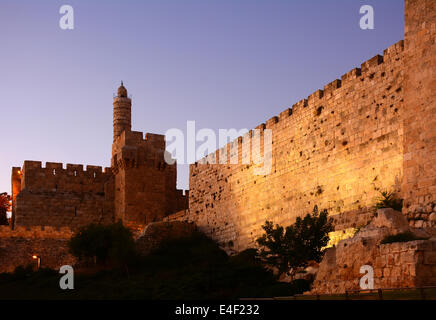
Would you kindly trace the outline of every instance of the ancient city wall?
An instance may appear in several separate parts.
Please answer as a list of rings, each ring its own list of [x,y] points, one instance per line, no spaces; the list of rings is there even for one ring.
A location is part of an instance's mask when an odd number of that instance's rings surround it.
[[[177,169],[176,165],[168,165],[165,159],[165,137],[162,135],[146,133],[144,138],[142,132],[130,131],[123,131],[115,140],[112,149],[112,167],[115,178],[115,218],[121,220],[134,231],[141,231],[148,223],[162,220],[165,215],[187,208],[187,193],[185,196],[182,190],[176,190]]]
[[[58,229],[50,227],[18,227],[14,230],[7,226],[0,226],[0,273],[7,272],[12,272],[18,266],[23,266],[32,265],[36,267],[37,261],[32,257],[35,255],[41,258],[41,267],[47,267],[57,269],[63,265],[70,265],[74,264],[75,260],[68,252],[68,240],[73,234],[71,230],[67,228],[62,228]]]
[[[42,225],[59,227],[66,226],[75,229],[90,223],[109,223],[113,222],[114,179],[110,169],[106,168],[103,173],[101,167],[88,165],[84,171],[82,165],[67,164],[64,170],[62,163],[47,163],[43,168],[41,162],[33,161],[25,161],[23,168],[13,168],[12,177],[13,203],[13,226],[38,226]]]
[[[360,271],[362,265],[372,265],[374,272],[374,288],[396,288],[430,286],[436,285],[436,241],[426,240],[421,240],[388,244],[372,245],[370,240],[355,239],[339,243],[338,247],[328,249],[315,280],[313,294],[318,293],[324,294],[343,293],[347,290],[360,290],[359,282],[363,275]]]
[[[432,211],[436,204],[436,64],[436,0],[407,0],[405,10],[406,27],[405,34],[405,41],[406,49],[405,54],[406,66],[409,71],[405,77],[405,90],[404,97],[407,108],[404,114],[404,171],[403,190],[405,201],[405,212],[411,217],[418,218],[427,217]]]
[[[400,41],[384,51],[384,56],[376,56],[342,76],[341,80],[335,80],[303,100],[256,128],[272,130],[272,171],[268,174],[260,176],[254,174],[255,164],[242,164],[242,143],[250,143],[250,139],[238,139],[239,164],[193,164],[190,169],[189,213],[176,219],[194,221],[198,227],[220,242],[238,251],[253,245],[255,240],[261,233],[261,225],[267,220],[286,225],[292,223],[296,217],[311,212],[314,206],[328,209],[331,215],[336,215],[337,224],[342,228],[358,227],[367,223],[373,215],[371,208],[380,194],[380,190],[400,190],[403,173],[403,138],[404,86],[404,42]],[[219,163],[219,152],[213,155]],[[227,155],[231,156],[229,143]]]

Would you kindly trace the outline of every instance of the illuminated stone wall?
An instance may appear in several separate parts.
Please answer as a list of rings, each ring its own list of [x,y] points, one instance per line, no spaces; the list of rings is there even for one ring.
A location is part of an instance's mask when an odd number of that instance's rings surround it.
[[[76,229],[82,226],[92,223],[111,223],[114,219],[114,180],[110,168],[106,168],[103,173],[101,167],[89,166],[83,171],[83,165],[67,164],[65,169],[61,163],[46,163],[45,168],[39,161],[25,161],[22,168],[13,168],[12,173],[13,207],[13,226],[51,226],[58,227],[67,226],[72,229]]]
[[[172,216],[169,220],[193,221],[203,230],[225,246],[238,251],[255,244],[255,239],[262,233],[261,225],[267,220],[286,225],[293,223],[295,218],[311,211],[314,205],[328,209],[335,221],[336,231],[365,226],[372,218],[374,205],[381,190],[397,191],[405,200],[403,211],[407,216],[412,227],[433,227],[436,221],[436,96],[436,40],[436,2],[431,0],[406,0],[406,19],[405,42],[401,41],[384,51],[384,56],[376,56],[328,85],[261,125],[256,129],[271,129],[273,133],[272,172],[264,176],[253,175],[254,165],[196,164],[190,167],[190,211]],[[240,164],[242,144],[251,143],[241,138],[234,142],[238,144]],[[218,151],[213,157],[219,160]]]
[[[436,220],[436,203],[436,61],[436,0],[406,0],[406,19],[405,42],[406,46],[405,57],[407,67],[405,75],[404,97],[407,107],[404,114],[404,175],[403,188],[406,206],[405,211],[410,219],[414,219],[416,226],[422,226],[429,219]]]
[[[373,216],[372,210],[367,209],[373,206],[381,190],[399,190],[402,178],[403,146],[403,79],[404,75],[403,40],[384,51],[384,56],[376,56],[362,64],[360,69],[354,69],[308,97],[258,127],[273,130],[272,172],[264,176],[253,175],[254,165],[195,164],[190,167],[190,185],[189,214],[182,219],[193,221],[204,231],[212,236],[224,245],[232,246],[236,252],[252,245],[261,232],[261,225],[267,220],[286,225],[293,223],[296,217],[312,211],[314,205],[328,209],[331,215],[337,215],[337,220],[342,228],[359,227],[366,224]],[[238,142],[240,161],[242,148],[240,138]],[[348,212],[354,219],[346,219]],[[361,213],[364,219],[355,219]]]
[[[123,131],[120,136],[115,139],[112,150],[112,168],[115,178],[115,219],[120,219],[128,226],[138,232],[151,222],[161,221],[165,216],[188,207],[187,196],[180,190],[176,189],[177,170],[176,165],[168,165],[165,160],[165,140],[163,135],[147,133],[144,138],[142,132],[128,131]]]
[[[372,266],[374,273],[374,289],[385,288],[408,288],[436,285],[436,241],[426,240],[420,240],[387,244],[376,244],[370,239],[351,239],[339,243],[338,247],[328,249],[319,269],[311,294],[337,294],[360,289],[360,280],[364,274],[360,273],[360,268],[364,265]]]
[[[7,226],[0,226],[0,273],[7,272],[11,272],[18,266],[24,266],[31,265],[36,267],[37,261],[31,257],[35,254],[41,258],[41,267],[47,267],[57,269],[63,265],[71,265],[75,263],[75,259],[68,252],[68,239],[72,236],[72,231],[67,228],[56,229],[51,227],[32,227],[26,228],[22,227],[18,227],[14,230]]]
[[[118,96],[114,98],[114,116],[113,120],[114,136],[112,151],[111,168],[105,168],[103,173],[101,167],[88,165],[84,171],[82,165],[64,164],[47,162],[44,168],[40,161],[25,161],[23,167],[13,167],[12,172],[12,227],[45,225],[58,227],[67,226],[74,230],[91,223],[111,223],[120,220],[136,234],[142,230],[148,223],[162,220],[164,216],[188,208],[188,194],[176,188],[177,168],[176,164],[168,165],[165,160],[165,140],[163,135],[131,131],[131,99],[127,97],[127,90],[122,84],[118,90]]]

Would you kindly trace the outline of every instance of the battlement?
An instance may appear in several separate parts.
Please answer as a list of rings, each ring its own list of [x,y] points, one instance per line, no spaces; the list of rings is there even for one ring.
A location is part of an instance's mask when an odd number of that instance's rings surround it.
[[[69,239],[73,236],[73,232],[70,228],[66,227],[62,227],[58,228],[50,226],[37,226],[25,227],[19,226],[13,229],[8,226],[0,226],[0,238],[14,238],[37,239]]]
[[[33,161],[25,160],[22,168],[16,167],[17,172],[21,170],[23,174],[31,170],[38,170],[51,172],[55,175],[66,173],[74,176],[81,175],[85,175],[92,176],[95,178],[94,174],[111,174],[111,168],[107,167],[103,171],[101,166],[86,165],[86,170],[84,170],[84,164],[66,164],[66,168],[64,169],[64,163],[46,162],[45,167],[43,166],[41,161]]]
[[[124,131],[114,140],[114,145],[118,146],[127,145],[138,145],[145,144],[149,145],[151,144],[157,147],[163,146],[165,149],[165,136],[160,134],[145,133],[138,131]]]
[[[319,116],[324,108],[327,100],[332,99],[337,94],[341,93],[341,89],[346,94],[351,91],[353,86],[359,85],[363,82],[373,79],[377,72],[381,73],[377,76],[385,77],[388,70],[384,70],[380,72],[380,68],[386,63],[400,60],[404,51],[404,40],[401,40],[384,50],[384,56],[377,55],[362,63],[360,68],[355,68],[341,76],[341,79],[336,79],[324,86],[324,88],[317,90],[311,94],[305,99],[300,100],[291,107],[284,110],[278,116],[274,116],[254,128],[263,132],[266,129],[274,130],[284,122],[295,118],[295,122],[304,117],[308,116],[308,112]],[[194,165],[201,164],[206,164],[211,160],[217,161],[220,150],[230,150],[237,142],[240,151],[244,140],[242,137],[238,137],[221,148],[201,159]],[[245,138],[249,138],[253,137],[253,129],[251,129]]]
[[[221,243],[233,242],[235,251],[254,245],[262,224],[267,219],[280,224],[289,224],[297,217],[312,211],[315,204],[328,210],[330,214],[347,216],[351,212],[358,212],[358,216],[364,216],[365,210],[373,205],[381,189],[397,190],[402,176],[402,164],[403,128],[402,113],[404,109],[404,42],[400,41],[386,49],[383,56],[377,55],[324,86],[251,130],[201,159],[190,167],[189,219]],[[269,133],[273,133],[271,144],[267,149],[266,144]],[[347,221],[347,225],[361,222],[357,221]],[[256,142],[256,134],[260,132],[260,139]]]
[[[22,168],[18,167],[14,167],[12,173],[12,182],[15,187],[14,193],[14,199],[23,190],[40,193],[43,192],[63,192],[86,193],[94,193],[105,194],[105,183],[113,177],[111,168],[106,168],[103,170],[101,166],[87,165],[85,170],[83,164],[66,164],[51,162],[46,162],[44,167],[41,161],[31,161],[25,160]]]

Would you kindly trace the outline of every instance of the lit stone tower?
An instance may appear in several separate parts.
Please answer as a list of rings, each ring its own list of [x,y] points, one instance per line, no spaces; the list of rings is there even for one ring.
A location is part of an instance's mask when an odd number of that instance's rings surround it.
[[[123,131],[131,131],[131,100],[127,94],[127,89],[123,86],[123,82],[121,80],[121,85],[118,89],[118,93],[113,102],[113,127],[114,131],[113,136],[113,141],[115,141],[117,137],[119,137]]]
[[[187,196],[183,195],[182,191],[176,189],[176,181],[177,173],[175,164],[167,164],[165,160],[166,148],[164,135],[145,133],[131,130],[131,101],[128,97],[126,89],[121,82],[117,95],[114,99],[113,106],[114,113],[113,117],[114,137],[112,148],[111,170],[114,176],[114,216],[116,221],[120,220],[135,233],[140,231],[149,223],[162,220],[167,215],[187,208]]]

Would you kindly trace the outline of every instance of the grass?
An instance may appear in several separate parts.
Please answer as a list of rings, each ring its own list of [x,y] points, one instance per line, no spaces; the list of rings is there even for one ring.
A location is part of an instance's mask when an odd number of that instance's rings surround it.
[[[191,237],[166,243],[160,249],[130,265],[127,272],[124,268],[120,269],[102,270],[92,273],[76,270],[74,277],[74,290],[60,290],[59,285],[60,274],[54,270],[44,269],[34,272],[30,269],[20,268],[14,273],[0,274],[0,299],[163,299],[167,300],[214,299],[235,299],[245,297],[255,297],[288,296],[308,290],[308,282],[296,282],[291,284],[278,282],[276,277],[259,263],[254,256],[252,251],[243,252],[238,255],[230,257],[218,247],[215,242],[201,234],[197,234]]]

